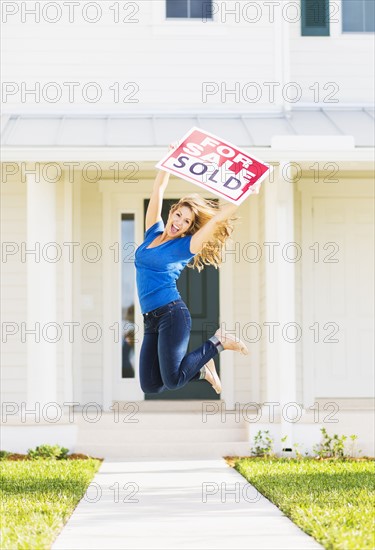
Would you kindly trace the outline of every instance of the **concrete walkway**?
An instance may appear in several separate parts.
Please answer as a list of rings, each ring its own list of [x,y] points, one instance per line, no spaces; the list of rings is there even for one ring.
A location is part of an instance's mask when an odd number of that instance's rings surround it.
[[[322,547],[290,521],[278,508],[265,498],[237,472],[228,466],[222,458],[212,460],[130,461],[116,462],[104,461],[81,501],[53,545],[52,550],[83,549],[87,550],[142,549],[208,549],[217,550],[221,549],[292,550],[317,549]]]

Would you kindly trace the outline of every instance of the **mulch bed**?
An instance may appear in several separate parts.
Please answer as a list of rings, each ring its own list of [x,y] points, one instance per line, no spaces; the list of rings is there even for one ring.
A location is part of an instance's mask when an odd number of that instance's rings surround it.
[[[224,458],[230,467],[234,467],[237,460],[242,459],[249,459],[264,458],[266,457],[248,456],[226,456],[222,458]],[[345,457],[345,461],[352,461],[357,462],[364,461],[368,461],[370,460],[375,461],[375,457],[363,456],[365,457]],[[317,461],[333,461],[342,460],[344,459],[340,459],[333,457],[325,457],[327,458],[319,457],[313,457]],[[268,457],[271,458],[285,458],[283,457]],[[312,460],[312,457],[308,457],[311,458]]]
[[[67,455],[65,459],[57,459],[60,460],[66,460],[89,459],[93,458],[101,461],[105,460],[102,458],[92,457],[88,455],[79,453],[73,453],[69,455]],[[23,460],[33,460],[32,458],[25,454],[13,453],[8,455],[5,459],[6,460],[16,461]]]

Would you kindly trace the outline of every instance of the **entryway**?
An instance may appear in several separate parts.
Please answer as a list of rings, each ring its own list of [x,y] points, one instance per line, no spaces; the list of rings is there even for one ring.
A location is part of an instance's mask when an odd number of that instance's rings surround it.
[[[185,268],[178,281],[177,285],[182,298],[189,308],[192,319],[192,325],[191,336],[188,351],[195,349],[215,332],[219,325],[219,271],[213,267],[207,266],[200,273],[195,269]],[[204,381],[194,381],[180,389],[172,391],[168,390],[160,394],[145,394],[145,400],[164,400],[219,399],[220,397],[212,388],[210,384]],[[167,199],[163,200],[162,218],[166,224],[170,207],[180,199]],[[216,368],[219,372],[219,356],[215,356]],[[144,201],[144,214],[146,213],[149,200]]]

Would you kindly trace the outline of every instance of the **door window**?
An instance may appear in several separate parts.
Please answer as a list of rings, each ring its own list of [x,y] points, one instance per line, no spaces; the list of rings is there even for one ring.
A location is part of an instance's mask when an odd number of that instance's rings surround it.
[[[122,378],[135,378],[135,372],[134,336],[135,332],[134,313],[135,291],[134,256],[135,246],[135,223],[134,214],[122,214],[121,219],[121,244],[120,248],[121,252],[121,306],[122,310],[121,314],[122,324],[121,329],[122,361]]]

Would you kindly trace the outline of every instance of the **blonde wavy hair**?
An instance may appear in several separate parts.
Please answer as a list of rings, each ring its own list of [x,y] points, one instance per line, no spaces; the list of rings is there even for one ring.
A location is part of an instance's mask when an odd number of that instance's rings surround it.
[[[191,268],[196,268],[199,272],[204,269],[204,265],[212,265],[217,269],[222,262],[222,250],[226,241],[232,234],[234,227],[233,222],[239,218],[231,217],[224,221],[219,223],[212,240],[205,243],[200,253],[196,254],[192,262],[187,265]],[[170,209],[170,214],[180,207],[188,207],[194,214],[191,225],[184,235],[193,235],[211,219],[220,209],[219,204],[215,201],[204,199],[198,193],[193,193],[180,199],[178,203],[173,204]]]

